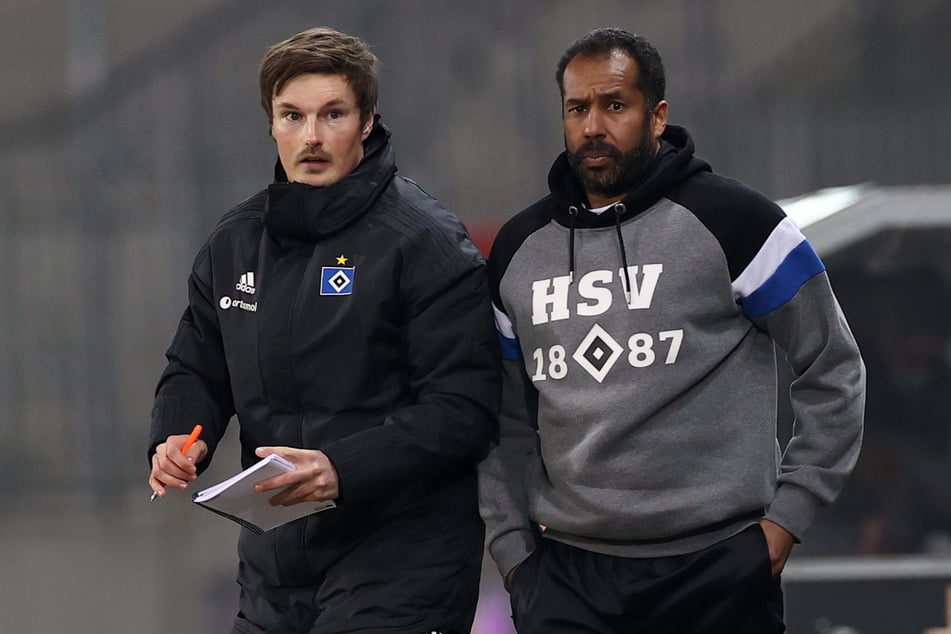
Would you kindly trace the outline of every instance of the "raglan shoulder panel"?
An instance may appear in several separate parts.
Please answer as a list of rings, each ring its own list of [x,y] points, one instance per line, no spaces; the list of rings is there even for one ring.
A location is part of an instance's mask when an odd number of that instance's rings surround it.
[[[727,261],[734,298],[749,318],[756,318],[772,312],[790,300],[807,281],[825,270],[820,259],[799,229],[775,202],[740,183],[711,173],[699,173],[672,191],[669,198],[691,212],[718,241]]]
[[[490,252],[488,269],[493,303],[498,309],[505,311],[499,292],[499,285],[513,257],[518,251],[527,238],[551,221],[551,207],[554,203],[550,196],[546,196],[509,219],[500,229],[494,241]]]
[[[747,187],[740,182],[707,172],[702,172],[685,181],[671,192],[669,198],[689,210],[710,231],[720,244],[728,263],[731,279],[735,281],[753,259],[779,223],[786,217],[781,208],[765,196]]]

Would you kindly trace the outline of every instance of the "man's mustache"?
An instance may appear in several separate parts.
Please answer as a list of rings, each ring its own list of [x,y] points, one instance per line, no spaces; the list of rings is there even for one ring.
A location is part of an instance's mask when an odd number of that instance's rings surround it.
[[[616,159],[621,158],[622,152],[616,147],[603,141],[589,140],[577,148],[573,154],[580,159],[589,156],[609,156]]]
[[[297,162],[301,162],[307,160],[314,160],[331,161],[332,158],[330,154],[319,150],[317,151],[310,151],[299,154],[297,158]]]

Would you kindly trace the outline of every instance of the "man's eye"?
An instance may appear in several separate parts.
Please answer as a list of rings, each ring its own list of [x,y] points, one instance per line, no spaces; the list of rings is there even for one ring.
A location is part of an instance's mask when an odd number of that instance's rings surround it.
[[[301,115],[299,113],[293,112],[289,112],[284,115],[284,118],[290,121],[298,121],[301,119]]]
[[[582,113],[586,111],[586,107],[582,106],[569,107],[568,112],[573,113]]]
[[[623,109],[623,104],[617,102],[613,102],[609,105],[609,109],[613,111],[619,111]]]
[[[342,117],[342,114],[338,111],[331,111],[328,115],[329,119],[336,120]]]

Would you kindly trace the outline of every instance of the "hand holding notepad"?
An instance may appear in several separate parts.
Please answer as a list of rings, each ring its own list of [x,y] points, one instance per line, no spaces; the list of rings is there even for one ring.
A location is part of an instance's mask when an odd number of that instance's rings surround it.
[[[265,531],[316,512],[333,508],[337,505],[332,501],[314,502],[304,502],[287,506],[270,506],[269,499],[275,495],[276,491],[254,492],[254,483],[285,473],[296,470],[295,465],[276,454],[270,454],[252,466],[228,479],[194,494],[192,500],[201,506],[236,522],[251,531],[260,534]]]

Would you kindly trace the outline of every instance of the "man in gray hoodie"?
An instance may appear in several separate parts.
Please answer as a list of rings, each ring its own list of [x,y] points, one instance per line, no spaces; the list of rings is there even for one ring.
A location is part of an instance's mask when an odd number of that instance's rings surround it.
[[[501,229],[490,256],[489,273],[505,368],[500,440],[480,467],[480,503],[490,551],[512,595],[513,616],[520,632],[782,633],[780,574],[795,541],[801,540],[820,508],[833,502],[858,458],[863,426],[865,371],[857,346],[830,286],[825,267],[793,222],[771,200],[739,183],[714,174],[708,163],[694,156],[693,140],[684,128],[667,124],[664,69],[658,52],[641,37],[616,29],[601,29],[584,36],[568,49],[558,65],[566,148],[549,173],[550,194],[515,216]],[[790,395],[796,419],[791,440],[782,448],[777,441],[777,381],[775,345],[784,351],[794,374]]]

